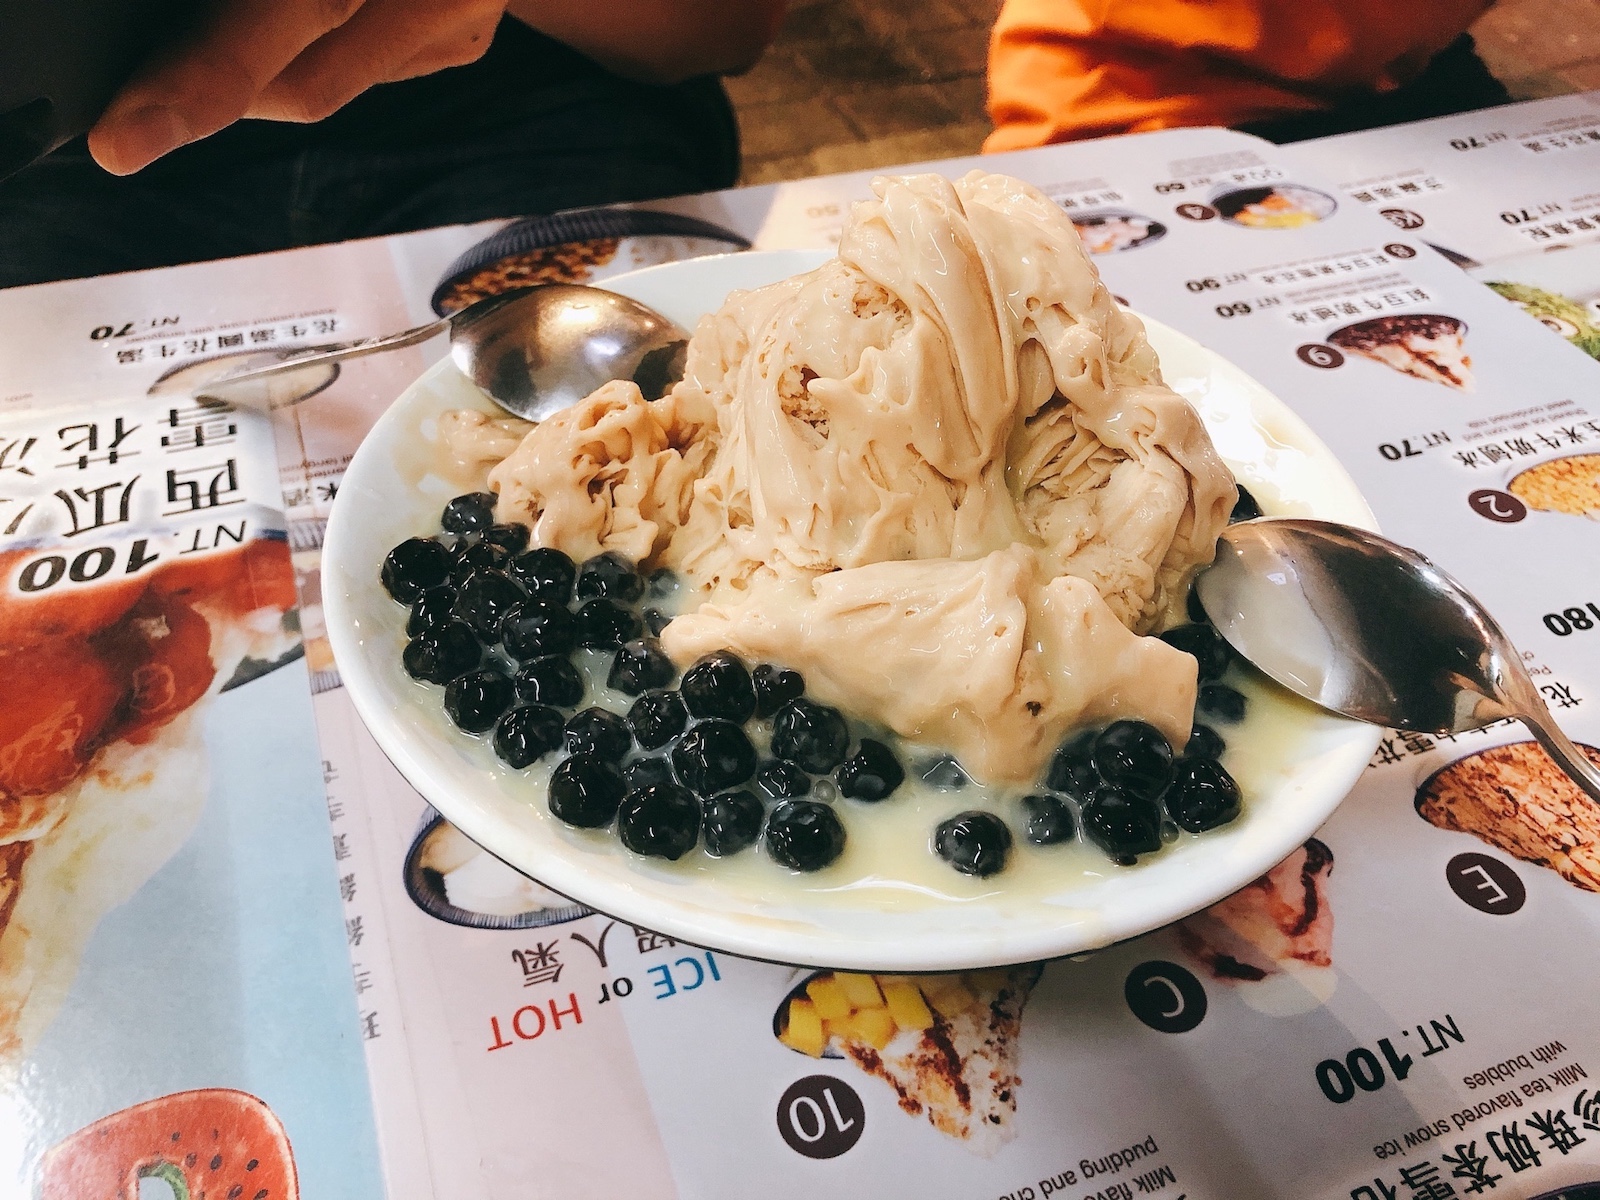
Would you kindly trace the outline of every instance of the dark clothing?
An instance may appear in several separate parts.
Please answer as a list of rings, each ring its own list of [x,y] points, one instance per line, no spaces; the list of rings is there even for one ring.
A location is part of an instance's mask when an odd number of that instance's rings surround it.
[[[1243,131],[1283,144],[1374,128],[1379,128],[1511,103],[1512,98],[1477,55],[1471,34],[1464,34],[1433,58],[1420,76],[1393,91],[1353,99],[1328,110],[1304,113],[1238,126]]]
[[[735,184],[739,167],[737,126],[720,82],[708,77],[666,88],[623,81],[574,51],[508,18],[479,62],[412,80],[376,86],[324,121],[308,125],[246,120],[170,154],[135,175],[117,178],[96,166],[80,138],[0,183],[0,287],[155,267],[486,219],[542,214],[567,208],[723,188]]]

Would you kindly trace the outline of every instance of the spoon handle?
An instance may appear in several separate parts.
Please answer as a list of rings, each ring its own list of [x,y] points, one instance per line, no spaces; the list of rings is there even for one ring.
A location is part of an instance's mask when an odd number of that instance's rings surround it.
[[[263,366],[226,374],[206,381],[200,386],[206,390],[278,376],[313,365],[346,360],[421,343],[450,329],[450,318],[442,318],[427,324],[393,334],[344,343]]]
[[[1591,762],[1586,753],[1561,730],[1532,680],[1521,666],[1520,659],[1513,658],[1511,671],[1501,698],[1515,716],[1528,728],[1558,766],[1596,803],[1600,805],[1600,770]]]
[[[1596,768],[1582,750],[1556,726],[1552,720],[1540,720],[1524,711],[1519,717],[1557,764],[1594,801],[1600,805],[1600,769]]]

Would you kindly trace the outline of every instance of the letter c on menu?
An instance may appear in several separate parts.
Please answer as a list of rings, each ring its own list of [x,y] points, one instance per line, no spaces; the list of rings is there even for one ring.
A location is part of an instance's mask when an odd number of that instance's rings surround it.
[[[1153,960],[1138,965],[1127,976],[1124,987],[1125,1000],[1134,1016],[1146,1026],[1164,1033],[1184,1033],[1196,1028],[1206,1016],[1208,1002],[1204,988],[1193,974],[1178,964],[1159,960]]]

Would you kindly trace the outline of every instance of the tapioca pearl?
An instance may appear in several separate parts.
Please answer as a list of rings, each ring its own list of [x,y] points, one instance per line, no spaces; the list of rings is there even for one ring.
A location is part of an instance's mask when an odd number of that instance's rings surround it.
[[[698,723],[681,736],[673,747],[671,758],[677,774],[682,781],[702,796],[713,795],[743,784],[754,775],[757,758],[754,746],[741,728],[732,722],[716,719]]]
[[[769,813],[763,832],[763,841],[769,856],[781,865],[795,871],[810,872],[822,869],[838,859],[847,844],[846,832],[838,816],[828,805],[811,800],[798,799],[781,802]]]
[[[1126,720],[1112,723],[1095,738],[1092,762],[1103,781],[1137,798],[1151,800],[1158,798],[1172,777],[1173,757],[1171,746],[1159,731],[1146,722]]]
[[[631,747],[632,738],[624,718],[604,708],[592,706],[575,714],[566,721],[564,732],[565,747],[571,754],[591,754],[610,762],[619,762]]]
[[[582,828],[597,828],[610,825],[625,794],[625,787],[621,774],[615,765],[591,754],[576,754],[562,761],[553,771],[548,789],[548,806],[553,815],[567,823]]]
[[[524,590],[502,572],[485,570],[474,573],[460,585],[452,610],[452,616],[466,623],[486,644],[498,643],[501,635],[500,626],[507,614],[527,598]]]
[[[693,848],[698,843],[701,821],[701,805],[687,788],[665,781],[625,795],[617,811],[617,832],[620,840],[627,849],[641,855],[676,860]]]
[[[561,748],[563,741],[563,717],[558,710],[544,705],[530,704],[512,708],[501,717],[495,728],[493,743],[495,753],[511,767],[520,769]]]
[[[586,692],[586,686],[582,675],[570,659],[563,654],[538,657],[523,663],[513,679],[519,700],[529,703],[538,703],[571,710],[582,702]]]
[[[602,597],[625,603],[633,603],[644,594],[644,582],[638,574],[633,563],[615,552],[607,552],[585,561],[579,568],[576,579],[576,597],[581,602]]]
[[[510,679],[496,669],[479,669],[459,676],[446,685],[444,701],[446,712],[457,727],[468,733],[483,733],[492,728],[514,700],[514,690]]]
[[[538,595],[565,605],[572,599],[577,568],[572,559],[560,550],[550,547],[538,547],[516,555],[507,566],[507,571],[533,595]]]
[[[982,878],[991,876],[1003,870],[1010,856],[1012,841],[1010,830],[1003,820],[995,814],[980,810],[968,810],[940,823],[934,832],[933,845],[935,852],[958,872]]]
[[[413,603],[425,590],[440,586],[447,581],[453,557],[449,549],[433,539],[410,538],[393,547],[385,557],[380,570],[380,582],[393,599],[406,604]]]
[[[477,492],[457,496],[447,503],[441,515],[441,527],[449,533],[464,534],[480,532],[489,528],[494,524],[494,509],[498,498],[491,492]]]
[[[650,750],[662,747],[686,728],[688,715],[679,693],[669,690],[644,692],[629,709],[626,720],[635,740],[642,749]]]
[[[701,658],[684,672],[679,688],[689,712],[696,717],[724,719],[741,724],[750,719],[756,708],[756,692],[750,671],[737,656],[727,651],[718,651]]]
[[[707,852],[715,857],[725,857],[736,853],[755,843],[760,833],[765,814],[765,805],[752,792],[740,790],[707,798],[702,805],[702,835]]]

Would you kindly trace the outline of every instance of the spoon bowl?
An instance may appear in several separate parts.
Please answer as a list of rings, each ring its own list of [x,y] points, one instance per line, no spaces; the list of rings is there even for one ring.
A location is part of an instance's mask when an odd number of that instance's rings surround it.
[[[511,414],[537,421],[574,404],[608,381],[627,380],[636,383],[647,400],[659,399],[682,375],[689,334],[660,313],[631,298],[598,288],[568,284],[550,284],[503,293],[477,302],[450,316],[450,354],[457,367]]]
[[[1591,796],[1600,801],[1600,773],[1556,725],[1514,646],[1487,611],[1455,580],[1422,555],[1365,530],[1330,522],[1301,519],[1261,519],[1230,526],[1221,536],[1215,563],[1196,579],[1199,600],[1220,633],[1242,655],[1279,684],[1324,708],[1368,723],[1432,734],[1459,733],[1511,717],[1525,723],[1557,763]]]
[[[261,390],[262,381],[326,370],[341,361],[417,344],[448,331],[451,356],[457,367],[511,415],[537,422],[573,404],[607,382],[626,379],[637,384],[647,399],[657,399],[682,376],[689,333],[655,310],[628,297],[602,289],[573,284],[549,284],[513,290],[485,298],[437,321],[382,337],[296,351],[264,365],[256,359],[218,374],[215,362],[192,384],[195,395],[259,407],[296,402],[320,389],[300,389],[286,396]]]

